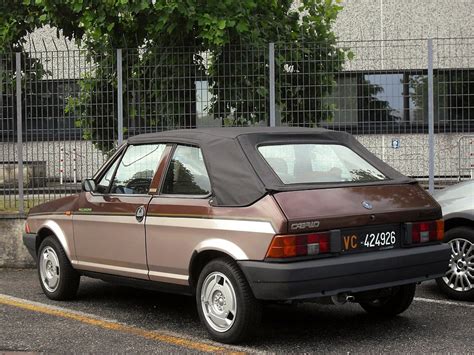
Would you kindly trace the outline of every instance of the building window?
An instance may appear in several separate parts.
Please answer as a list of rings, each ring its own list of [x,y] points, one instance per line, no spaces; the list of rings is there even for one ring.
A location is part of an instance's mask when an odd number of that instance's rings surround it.
[[[327,110],[331,111],[329,120],[320,122],[320,126],[336,129],[347,130],[353,133],[426,133],[428,129],[428,79],[426,71],[417,70],[400,72],[382,73],[370,72],[340,73],[336,80],[336,85],[331,95],[325,99]],[[439,129],[445,132],[454,131],[472,132],[474,128],[473,120],[474,116],[474,70],[468,69],[456,70],[435,70],[433,84],[435,129]]]
[[[394,74],[364,74],[361,78],[361,83],[359,87],[359,99],[361,106],[362,121],[369,123],[373,122],[382,123],[382,122],[399,124],[403,121],[404,111],[403,93],[404,79],[404,75],[400,73]]]
[[[359,107],[358,102],[358,76],[354,74],[349,74],[345,75],[342,75],[338,78],[330,96],[329,96],[322,101],[322,106],[329,114],[320,116],[328,118],[322,122],[324,125],[334,128],[334,126],[340,127],[353,126],[358,124]]]

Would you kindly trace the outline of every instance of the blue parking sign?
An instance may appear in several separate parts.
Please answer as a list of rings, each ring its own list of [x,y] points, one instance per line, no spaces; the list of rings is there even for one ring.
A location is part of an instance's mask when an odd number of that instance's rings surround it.
[[[393,149],[399,149],[401,144],[399,138],[392,138],[392,142],[391,145]]]

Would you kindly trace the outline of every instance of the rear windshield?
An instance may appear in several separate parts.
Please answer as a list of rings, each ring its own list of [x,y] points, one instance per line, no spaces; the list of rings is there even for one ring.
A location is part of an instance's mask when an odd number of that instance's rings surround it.
[[[344,146],[335,144],[284,144],[280,145],[270,145],[258,147],[258,150],[280,179],[285,184],[310,183],[366,182],[372,182],[386,180],[387,177],[350,149]]]

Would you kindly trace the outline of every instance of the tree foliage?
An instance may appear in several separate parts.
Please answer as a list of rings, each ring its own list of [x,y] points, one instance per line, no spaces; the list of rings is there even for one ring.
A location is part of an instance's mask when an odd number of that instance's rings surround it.
[[[334,83],[334,74],[341,68],[345,53],[336,47],[336,37],[330,29],[341,7],[332,0],[301,0],[296,7],[292,0],[64,0],[11,0],[14,6],[2,5],[0,22],[0,46],[20,49],[24,43],[24,35],[45,24],[59,28],[67,38],[76,40],[88,53],[88,60],[94,64],[94,71],[80,80],[81,94],[79,98],[70,100],[69,110],[77,110],[79,125],[85,128],[85,134],[106,151],[111,150],[116,132],[116,107],[113,96],[116,89],[116,57],[113,48],[124,48],[124,126],[191,127],[196,126],[196,81],[207,80],[212,97],[208,109],[210,114],[231,124],[254,124],[268,119],[268,43],[275,42],[276,82],[276,100],[284,123],[300,125],[315,125],[319,120],[327,118],[321,99],[329,93]]]

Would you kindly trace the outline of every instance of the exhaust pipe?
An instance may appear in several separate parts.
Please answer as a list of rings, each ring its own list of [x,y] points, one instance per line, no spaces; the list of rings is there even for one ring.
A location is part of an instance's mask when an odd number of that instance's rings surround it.
[[[355,301],[355,297],[346,293],[341,293],[330,297],[333,304],[338,305],[342,305],[348,302],[353,302]]]

